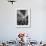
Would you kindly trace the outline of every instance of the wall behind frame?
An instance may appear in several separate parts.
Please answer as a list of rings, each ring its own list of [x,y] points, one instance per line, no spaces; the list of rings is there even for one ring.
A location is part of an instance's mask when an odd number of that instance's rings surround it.
[[[17,36],[18,32],[25,31],[23,32],[30,33],[32,39],[35,40],[39,41],[42,40],[46,40],[45,34],[46,36],[45,31],[46,33],[45,29],[46,30],[45,26],[46,28],[46,23],[45,19],[46,21],[46,16],[44,15],[46,15],[45,11],[46,13],[45,3],[46,5],[45,0],[17,0],[17,1],[13,6],[12,4],[7,2],[7,0],[0,0],[0,40],[12,40],[10,39],[14,40]],[[15,11],[16,13],[16,8],[31,8],[31,20],[32,18],[31,23],[31,27],[29,28],[16,28],[16,24],[15,26],[16,22],[15,19],[16,21],[16,15]],[[44,39],[44,37],[45,37],[45,38]]]

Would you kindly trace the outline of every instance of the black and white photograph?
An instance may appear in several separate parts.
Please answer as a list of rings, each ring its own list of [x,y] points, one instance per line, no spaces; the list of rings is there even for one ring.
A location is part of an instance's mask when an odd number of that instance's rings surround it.
[[[17,19],[16,17],[17,24],[16,22],[17,26],[18,27],[28,27],[30,24],[30,15],[31,17],[30,13],[30,9],[26,9],[28,8],[24,9],[17,9]]]

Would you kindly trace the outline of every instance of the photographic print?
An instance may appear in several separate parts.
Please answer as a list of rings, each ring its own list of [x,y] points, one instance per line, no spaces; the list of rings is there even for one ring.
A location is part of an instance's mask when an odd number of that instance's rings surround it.
[[[17,15],[16,19],[16,23],[17,27],[29,27],[30,25],[30,20],[31,22],[30,18],[31,14],[30,16],[30,9],[26,8],[20,8],[18,9],[17,10],[17,14],[15,15]]]

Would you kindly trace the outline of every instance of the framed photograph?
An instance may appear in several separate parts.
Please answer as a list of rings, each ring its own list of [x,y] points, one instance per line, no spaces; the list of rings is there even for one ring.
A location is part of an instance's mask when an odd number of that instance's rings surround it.
[[[17,8],[16,11],[16,27],[30,27],[31,25],[30,26],[31,22],[31,9],[29,8]]]

